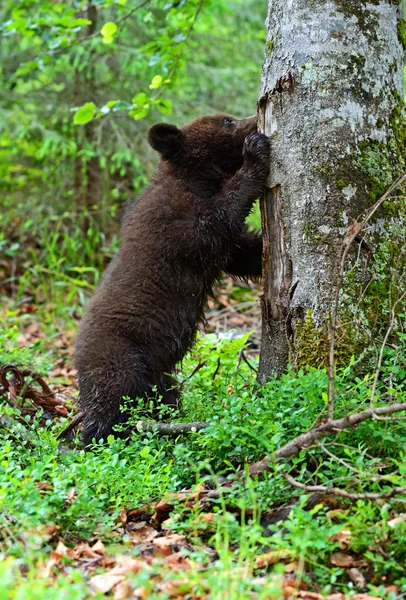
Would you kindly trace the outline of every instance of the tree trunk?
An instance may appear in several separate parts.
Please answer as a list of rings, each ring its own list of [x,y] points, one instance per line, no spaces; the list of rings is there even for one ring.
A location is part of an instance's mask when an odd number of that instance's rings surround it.
[[[266,52],[259,109],[262,131],[272,138],[270,176],[262,204],[264,239],[264,267],[263,328],[259,378],[263,382],[273,374],[282,375],[288,362],[298,366],[305,364],[324,365],[327,354],[328,320],[334,294],[337,268],[343,240],[350,224],[385,191],[391,182],[405,167],[405,136],[403,92],[404,26],[402,4],[397,0],[376,1],[269,0]]]

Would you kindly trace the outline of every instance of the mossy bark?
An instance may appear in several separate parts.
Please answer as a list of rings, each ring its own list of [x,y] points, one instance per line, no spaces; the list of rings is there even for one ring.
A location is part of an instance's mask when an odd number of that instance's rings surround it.
[[[389,185],[405,169],[406,141],[403,95],[403,1],[368,1],[270,0],[267,22],[267,38],[259,112],[262,130],[272,138],[270,174],[262,208],[265,245],[264,260],[263,334],[259,378],[262,382],[274,374],[281,375],[288,362],[322,364],[326,359],[326,340],[337,266],[344,237],[349,226]],[[348,328],[342,336],[350,357],[358,341],[352,346]],[[374,251],[373,235],[367,245],[369,253]],[[346,294],[347,302],[351,303],[351,294]]]

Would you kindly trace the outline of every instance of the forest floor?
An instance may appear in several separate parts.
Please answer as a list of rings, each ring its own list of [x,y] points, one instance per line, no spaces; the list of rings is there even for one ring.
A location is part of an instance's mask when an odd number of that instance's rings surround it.
[[[2,411],[0,417],[0,491],[1,527],[0,598],[14,599],[59,598],[77,599],[111,597],[118,599],[214,598],[241,599],[289,598],[342,600],[351,597],[362,600],[373,598],[401,599],[405,594],[406,524],[402,494],[372,502],[367,493],[385,493],[390,485],[403,486],[405,478],[405,426],[401,420],[392,426],[384,422],[365,423],[276,466],[261,476],[249,476],[247,466],[313,426],[323,409],[328,382],[325,369],[300,369],[259,388],[254,380],[260,344],[260,285],[237,285],[224,278],[208,308],[205,330],[178,373],[184,387],[182,410],[169,418],[174,421],[209,421],[208,429],[174,438],[153,432],[135,433],[128,443],[112,438],[85,451],[77,438],[62,441],[57,438],[75,412],[76,386],[72,358],[78,316],[65,319],[61,302],[44,297],[39,303],[10,294],[2,309],[0,362],[3,366],[0,391]],[[372,377],[359,378],[351,365],[337,375],[338,412],[356,412],[368,403]],[[354,494],[353,498],[295,488],[283,477],[286,471],[303,485],[335,485]],[[406,391],[400,386],[394,392],[400,401]],[[133,419],[146,418],[141,407]]]

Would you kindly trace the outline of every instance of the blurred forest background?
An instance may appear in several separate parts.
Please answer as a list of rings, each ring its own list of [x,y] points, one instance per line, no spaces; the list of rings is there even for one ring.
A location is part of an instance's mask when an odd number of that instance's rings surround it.
[[[38,0],[2,3],[1,14],[0,100],[2,116],[0,126],[0,183],[1,189],[0,276],[3,292],[21,307],[25,304],[46,305],[44,321],[52,321],[59,316],[69,320],[85,301],[85,293],[96,285],[105,266],[117,248],[120,218],[127,203],[135,199],[154,175],[158,158],[146,142],[146,133],[151,124],[163,120],[180,125],[202,114],[227,111],[240,118],[255,113],[259,86],[265,36],[266,3],[259,0],[224,0],[213,2],[190,0],[138,2],[131,0],[81,0],[67,3]]]

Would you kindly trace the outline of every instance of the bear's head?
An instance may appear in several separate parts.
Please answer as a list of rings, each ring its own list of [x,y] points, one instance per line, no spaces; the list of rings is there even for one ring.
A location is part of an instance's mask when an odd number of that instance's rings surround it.
[[[200,170],[202,177],[206,173],[210,173],[212,177],[216,173],[226,175],[235,173],[242,165],[243,160],[242,155],[245,137],[257,130],[257,117],[253,116],[245,119],[236,119],[226,114],[216,114],[214,115],[200,117],[180,128],[170,124],[162,123],[152,126],[148,133],[148,140],[153,149],[160,153],[162,160],[176,167],[196,172]]]

